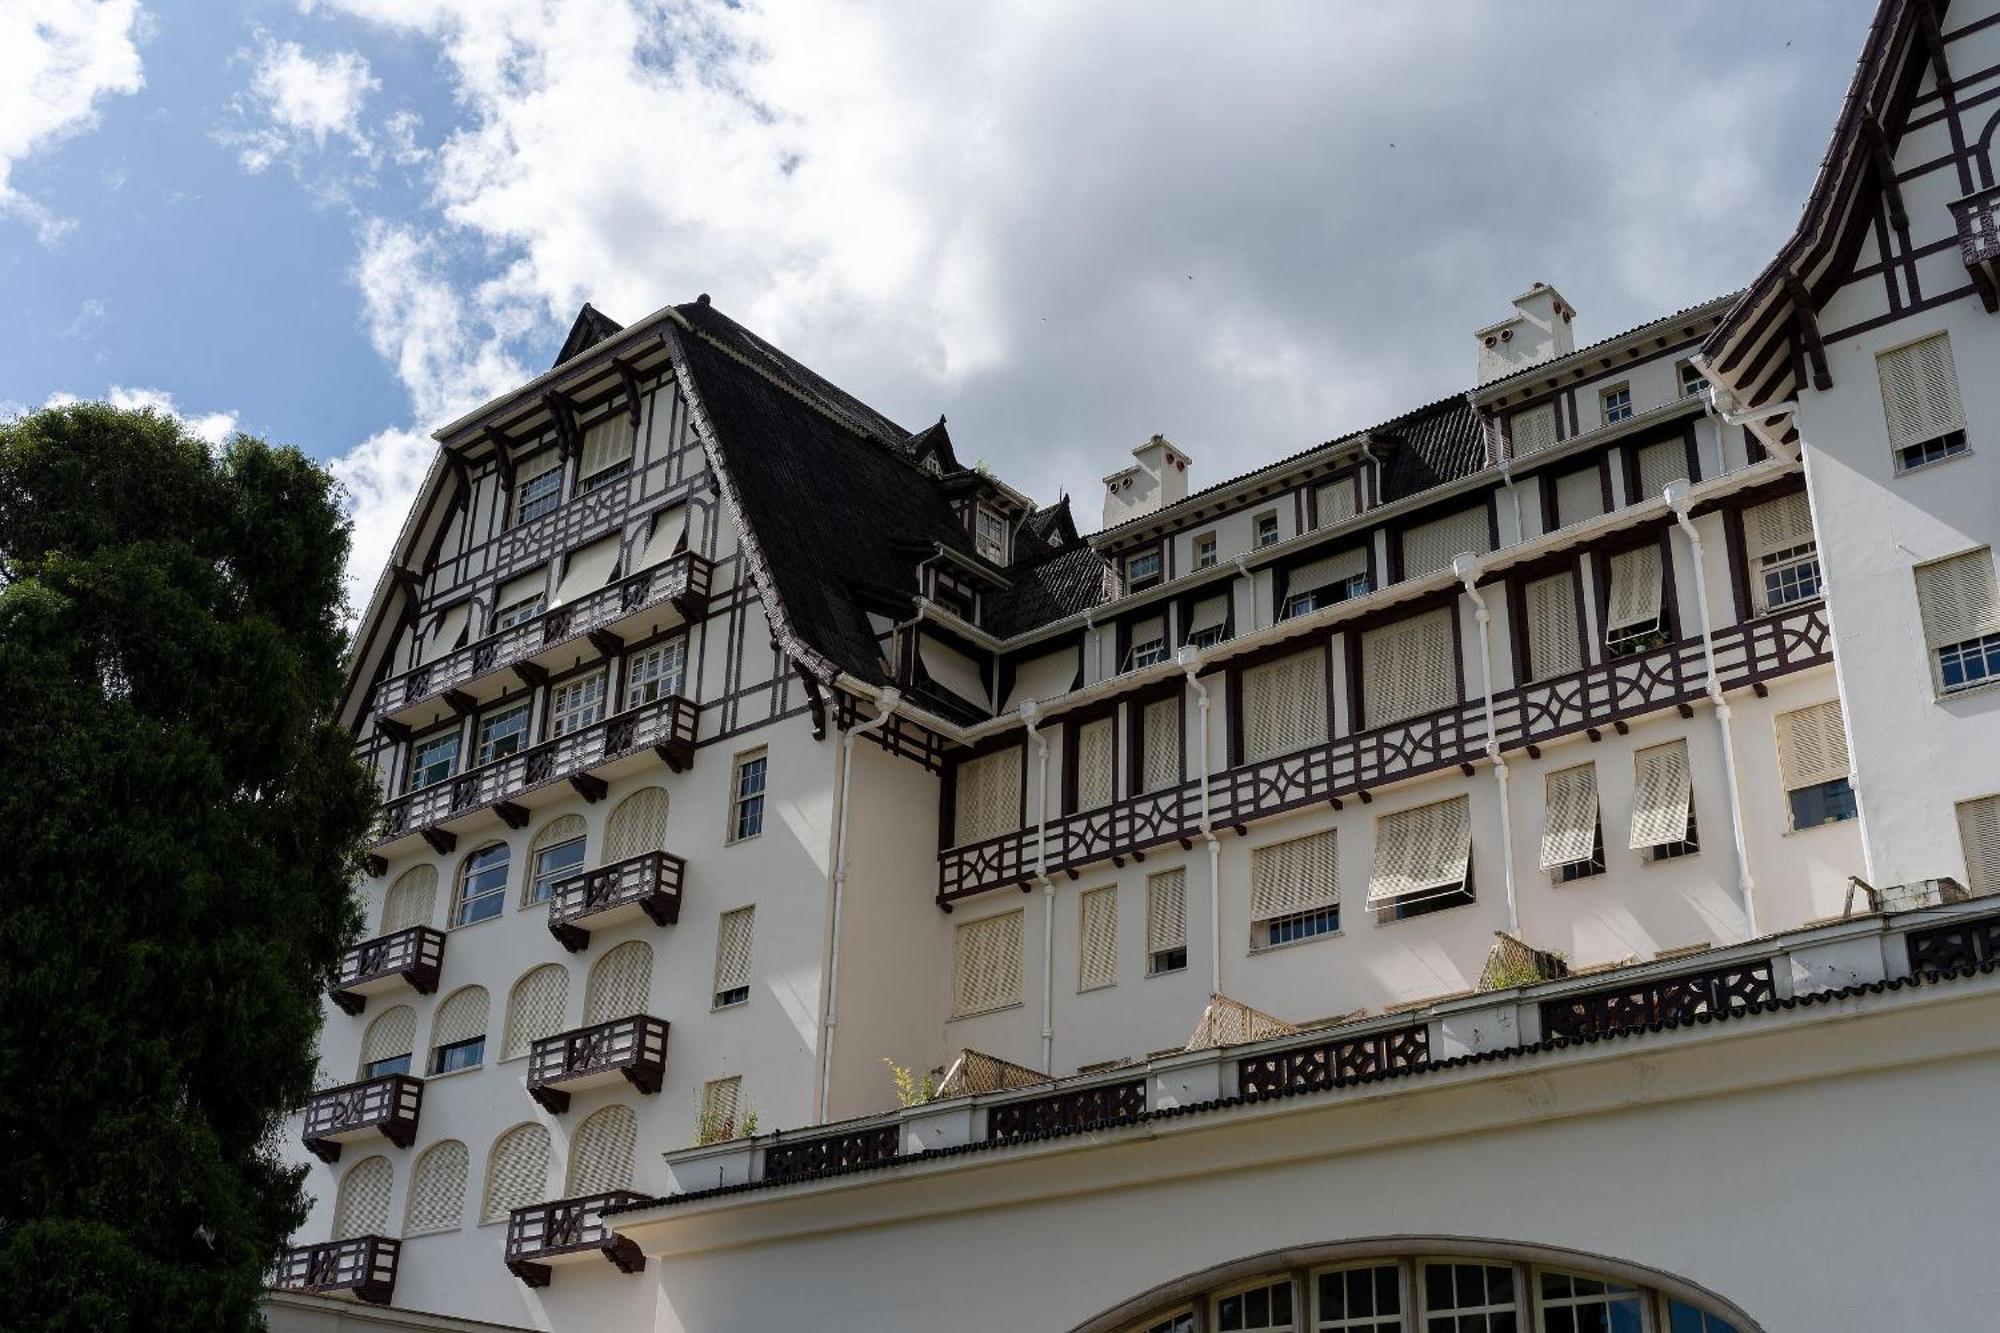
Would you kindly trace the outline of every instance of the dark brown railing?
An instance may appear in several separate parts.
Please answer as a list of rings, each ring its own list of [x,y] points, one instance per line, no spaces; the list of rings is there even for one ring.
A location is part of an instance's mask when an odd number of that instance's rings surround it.
[[[1247,823],[1485,757],[1484,700],[1474,700],[1426,716],[1335,738],[1324,745],[1217,773],[1210,783],[1212,820],[1219,827]],[[1692,639],[1495,695],[1495,732],[1501,749],[1513,749],[1698,700],[1705,690],[1702,642]],[[1190,782],[1047,821],[1047,867],[1052,871],[1075,869],[1199,833],[1199,784]],[[1718,675],[1724,689],[1736,689],[1832,660],[1824,607],[1816,605],[1732,626],[1714,636]],[[1036,830],[1031,827],[940,852],[939,903],[1026,881],[1036,871]]]
[[[356,992],[357,987],[388,978],[400,977],[421,994],[431,994],[437,987],[445,944],[445,933],[429,926],[417,926],[365,941],[344,954],[330,996],[347,1014],[359,1014],[365,1009],[366,995]]]
[[[1951,205],[1956,221],[1962,256],[1967,269],[1975,269],[1981,265],[2000,263],[2000,185],[1969,195]]]
[[[566,1085],[616,1070],[643,1093],[657,1093],[662,1085],[669,1024],[651,1015],[637,1015],[579,1028],[532,1043],[527,1081],[529,1093],[552,1114],[567,1111],[570,1098]]]
[[[1430,1061],[1427,1026],[1417,1026],[1344,1038],[1332,1038],[1244,1058],[1238,1061],[1238,1093],[1247,1098],[1329,1089],[1353,1080],[1426,1067]]]
[[[1950,923],[1911,932],[1905,937],[1910,970],[1917,975],[1934,975],[1967,970],[1982,966],[2000,957],[2000,915]]]
[[[555,884],[549,903],[547,928],[572,953],[588,947],[589,933],[576,923],[623,906],[636,905],[659,926],[671,925],[678,920],[685,864],[682,858],[655,850],[608,864]]]
[[[303,1145],[323,1162],[336,1162],[341,1154],[341,1143],[335,1136],[375,1128],[399,1147],[410,1147],[417,1131],[423,1092],[423,1081],[407,1074],[394,1074],[328,1089],[313,1094],[305,1107],[302,1131]]]
[[[1774,1001],[1776,997],[1771,960],[1764,959],[1716,970],[1642,979],[1541,1002],[1540,1009],[1542,1037],[1580,1038],[1637,1030],[1668,1023],[1684,1023]]]
[[[762,1178],[766,1180],[794,1179],[849,1167],[887,1162],[899,1155],[901,1139],[900,1126],[886,1125],[850,1132],[774,1144],[765,1150]]]
[[[644,1258],[635,1242],[612,1231],[601,1216],[605,1208],[639,1202],[647,1197],[634,1191],[622,1190],[563,1200],[534,1204],[512,1210],[509,1216],[505,1250],[507,1268],[530,1287],[546,1287],[551,1280],[551,1268],[544,1260],[553,1256],[598,1250],[623,1273],[643,1271]]]
[[[1142,1079],[1106,1085],[1086,1086],[992,1106],[987,1113],[987,1141],[1002,1141],[1024,1138],[1043,1133],[1119,1123],[1135,1119],[1147,1110],[1146,1082]]]
[[[400,1241],[377,1234],[288,1249],[281,1255],[272,1285],[280,1289],[329,1294],[348,1294],[370,1303],[387,1305],[392,1298],[400,1249]]]

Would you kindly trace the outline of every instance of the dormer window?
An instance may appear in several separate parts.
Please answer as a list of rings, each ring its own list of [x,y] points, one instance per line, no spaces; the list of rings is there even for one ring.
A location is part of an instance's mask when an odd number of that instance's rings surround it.
[[[1629,384],[1620,384],[1603,391],[1601,396],[1602,418],[1605,425],[1615,424],[1630,419],[1633,415],[1632,399]]]
[[[1683,397],[1700,397],[1704,394],[1706,383],[1704,376],[1691,360],[1685,360],[1678,363],[1678,374],[1681,393]]]
[[[1004,516],[990,509],[980,506],[976,512],[976,549],[979,555],[997,565],[1006,565],[1008,557],[1009,529]]]
[[[1128,593],[1136,593],[1158,585],[1162,582],[1162,557],[1158,548],[1129,556],[1126,563],[1126,588]]]
[[[1277,515],[1273,512],[1260,515],[1256,520],[1256,545],[1259,549],[1276,545],[1281,540]]]

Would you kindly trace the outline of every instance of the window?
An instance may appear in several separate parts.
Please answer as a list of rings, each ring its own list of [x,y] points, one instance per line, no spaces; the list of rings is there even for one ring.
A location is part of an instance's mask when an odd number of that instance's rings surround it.
[[[382,1012],[364,1031],[360,1052],[360,1078],[370,1080],[410,1072],[415,1038],[416,1023],[414,1010],[406,1005],[399,1005]]]
[[[1361,665],[1364,720],[1367,727],[1376,728],[1448,708],[1458,702],[1459,680],[1453,609],[1449,606],[1403,621],[1363,632],[1361,639]]]
[[[530,872],[524,904],[529,906],[546,902],[553,896],[556,886],[580,873],[583,869],[586,841],[585,823],[580,815],[570,814],[553,819],[538,832],[530,850]]]
[[[1799,830],[1854,817],[1857,810],[1849,779],[1850,757],[1839,700],[1829,700],[1809,707],[1778,714],[1774,720],[1781,782],[1788,795],[1793,829]]]
[[[1140,737],[1142,752],[1139,774],[1139,789],[1141,793],[1161,791],[1178,785],[1182,777],[1182,735],[1180,698],[1176,695],[1146,704],[1142,710]]]
[[[1602,420],[1606,426],[1630,419],[1634,415],[1629,384],[1620,384],[1601,391]]]
[[[1380,817],[1376,822],[1374,857],[1368,897],[1369,907],[1397,919],[1472,901],[1469,798],[1463,796]]]
[[[1482,554],[1492,549],[1488,512],[1484,504],[1407,529],[1401,535],[1402,579],[1413,579],[1451,568],[1456,556],[1463,553]]]
[[[551,449],[536,462],[522,466],[515,487],[515,524],[524,524],[553,511],[561,503],[562,463],[560,454]]]
[[[1325,656],[1321,650],[1313,649],[1243,670],[1240,680],[1242,750],[1244,761],[1253,763],[1325,744],[1328,734]]]
[[[1280,539],[1279,523],[1276,513],[1264,513],[1255,519],[1255,546],[1260,549],[1277,544]]]
[[[1665,645],[1669,640],[1662,613],[1663,577],[1660,548],[1653,543],[1616,554],[1607,561],[1606,652],[1611,659],[1639,654]]]
[[[1691,360],[1684,360],[1678,363],[1677,372],[1681,397],[1702,397],[1706,389],[1706,379]]]
[[[651,978],[654,958],[651,946],[642,940],[627,940],[604,953],[591,968],[587,982],[583,1021],[586,1026],[595,1026],[647,1013],[650,1007]]]
[[[1017,746],[960,762],[955,771],[954,792],[955,845],[982,841],[1020,828],[1023,749]]]
[[[998,565],[1005,565],[1007,561],[1009,530],[1006,520],[1001,514],[980,506],[976,511],[976,549],[979,555]]]
[[[1932,659],[1934,684],[1940,694],[1950,694],[2000,679],[2000,587],[1996,582],[1990,549],[1983,548],[1917,567],[1915,573],[1921,618]]]
[[[455,775],[460,745],[460,733],[455,727],[415,742],[413,749],[409,785],[411,791],[447,780]]]
[[[443,1140],[425,1150],[414,1167],[410,1195],[406,1208],[405,1237],[458,1229],[461,1221],[468,1170],[468,1153],[464,1144],[456,1140]]]
[[[728,840],[733,843],[760,836],[763,827],[767,771],[767,755],[761,750],[736,757],[732,778],[732,791]]]
[[[1366,594],[1373,589],[1367,571],[1367,550],[1359,547],[1340,554],[1308,562],[1290,571],[1286,579],[1287,596],[1281,618],[1290,618]]]
[[[566,1013],[568,973],[560,964],[545,964],[533,969],[517,980],[509,996],[503,1060],[529,1055],[535,1042],[555,1035],[563,1029]]]
[[[1801,830],[1855,818],[1858,812],[1856,798],[1849,779],[1845,777],[1790,790],[1788,794],[1793,830]]]
[[[1023,910],[1016,910],[961,924],[955,928],[952,1017],[961,1017],[1002,1009],[1021,1003]]]
[[[494,627],[496,631],[505,630],[532,620],[541,615],[545,608],[545,590],[538,589],[528,595],[501,607],[496,615]]]
[[[1076,731],[1076,811],[1087,811],[1103,808],[1113,802],[1115,791],[1115,720],[1108,717],[1078,727]],[[961,767],[959,807],[963,831],[965,770]]]
[[[1288,1278],[1267,1282],[1220,1297],[1215,1304],[1217,1333],[1274,1333],[1279,1330],[1292,1330],[1297,1327],[1293,1321],[1293,1284]]]
[[[1162,581],[1162,557],[1158,549],[1138,553],[1128,558],[1126,565],[1126,592],[1131,593],[1141,591],[1157,585]]]
[[[464,1041],[438,1047],[434,1050],[430,1074],[434,1076],[476,1067],[483,1061],[484,1037],[480,1036]]]
[[[615,1103],[601,1108],[582,1122],[572,1140],[565,1198],[580,1198],[630,1189],[637,1130],[636,1116],[630,1107]]]
[[[419,864],[402,873],[393,883],[384,898],[379,934],[384,936],[431,923],[435,902],[438,875],[435,865]]]
[[[475,1067],[482,1063],[489,1010],[489,997],[483,987],[469,986],[454,992],[440,1004],[433,1019],[428,1074],[436,1075]]]
[[[475,764],[482,765],[518,752],[526,745],[529,727],[530,704],[525,701],[481,717],[478,728]]]
[[[1189,617],[1186,643],[1205,650],[1223,642],[1226,636],[1229,611],[1229,595],[1225,593],[1195,603]]]
[[[1546,681],[1578,671],[1583,666],[1578,616],[1576,579],[1572,573],[1566,571],[1530,582],[1523,587],[1524,622],[1529,680]]]
[[[1325,483],[1315,488],[1314,499],[1317,526],[1324,527],[1335,525],[1355,517],[1358,511],[1355,480],[1350,476]]]
[[[501,913],[509,872],[510,853],[507,844],[496,842],[481,848],[465,858],[460,868],[452,925],[463,926],[497,916]]]
[[[550,1143],[547,1130],[542,1125],[530,1123],[511,1128],[496,1141],[489,1157],[484,1201],[481,1212],[482,1223],[506,1222],[514,1209],[543,1201],[546,1193]]]
[[[1542,1271],[1537,1273],[1543,1333],[1638,1333],[1644,1327],[1642,1313],[1643,1298],[1638,1288],[1616,1282],[1565,1273]]]
[[[687,640],[681,637],[670,641],[639,652],[630,657],[627,668],[626,707],[631,708],[663,698],[683,694]]]
[[[1687,480],[1691,477],[1685,441],[1674,439],[1648,445],[1638,450],[1636,458],[1637,492],[1630,502],[1635,503],[1660,499],[1668,485],[1679,480]]]
[[[1198,535],[1194,540],[1195,566],[1199,570],[1215,566],[1219,560],[1217,535],[1213,532]]]
[[[713,989],[713,1006],[718,1009],[746,1003],[750,995],[751,953],[754,931],[754,907],[744,907],[723,913],[719,920],[717,949]]]
[[[393,1181],[393,1170],[387,1158],[379,1155],[364,1159],[348,1169],[340,1180],[331,1235],[336,1241],[387,1233],[388,1213]]]
[[[1549,525],[1550,529],[1578,524],[1606,513],[1603,477],[1599,467],[1594,465],[1562,474],[1555,481],[1555,518]]]
[[[1898,472],[1906,472],[1968,451],[1958,380],[1948,334],[1939,333],[1878,355],[1878,373],[1890,443]]]
[[[1425,1333],[1517,1333],[1518,1328],[1514,1292],[1514,1269],[1507,1265],[1427,1261],[1421,1264]]]
[[[628,475],[631,467],[636,437],[636,428],[628,411],[620,408],[589,428],[584,434],[579,465],[579,493],[592,491]]]
[[[1745,509],[1742,517],[1746,557],[1751,565],[1753,602],[1760,612],[1767,613],[1816,599],[1821,595],[1822,580],[1810,508],[1803,491]]]
[[[1551,447],[1558,443],[1554,403],[1547,404],[1515,413],[1509,423],[1512,457],[1521,458]]]
[[[1168,655],[1164,631],[1150,634],[1146,639],[1134,641],[1130,659],[1130,669],[1137,670],[1166,662]],[[1159,621],[1152,624],[1157,628]]]
[[[1405,1326],[1402,1319],[1402,1295],[1399,1265],[1393,1262],[1317,1272],[1313,1277],[1316,1293],[1313,1329],[1326,1333],[1403,1333]]]
[[[1195,630],[1190,634],[1188,642],[1196,648],[1207,649],[1218,645],[1225,640],[1225,627],[1221,625],[1213,625]]]
[[[1668,1327],[1665,1333],[1737,1333],[1736,1329],[1718,1316],[1705,1312],[1674,1299],[1669,1299],[1667,1303],[1668,1315]]]
[[[1635,796],[1630,848],[1647,852],[1650,860],[1669,859],[1699,851],[1694,821],[1689,756],[1685,740],[1677,740],[1635,752]]]
[[[1253,951],[1339,931],[1339,888],[1337,868],[1337,835],[1333,829],[1256,848],[1251,853],[1251,946]]]
[[[1147,924],[1148,976],[1184,970],[1187,966],[1186,899],[1186,880],[1184,868],[1151,874],[1147,879]]]
[[[605,712],[607,673],[601,670],[554,687],[552,696],[551,713],[551,735],[556,736],[566,735],[602,720]]]
[[[1568,882],[1602,873],[1605,869],[1595,765],[1587,764],[1549,773],[1546,779],[1546,810],[1540,866],[1558,882]]]
[[[704,1083],[696,1141],[697,1146],[729,1141],[739,1137],[738,1123],[741,1112],[741,1077],[732,1075]]]
[[[1116,886],[1105,886],[1083,892],[1079,897],[1079,992],[1115,986],[1117,973],[1116,936]]]

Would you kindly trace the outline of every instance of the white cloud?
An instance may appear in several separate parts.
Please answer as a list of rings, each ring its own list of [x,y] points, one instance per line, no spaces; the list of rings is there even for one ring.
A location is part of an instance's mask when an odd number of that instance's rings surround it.
[[[238,431],[238,414],[233,411],[217,411],[188,414],[181,410],[173,393],[155,388],[127,386],[112,384],[101,399],[119,409],[150,410],[178,421],[192,434],[213,447],[223,444]],[[56,391],[45,400],[43,407],[59,407],[83,401],[77,394]]]
[[[435,447],[427,435],[401,428],[383,430],[330,463],[331,471],[347,490],[353,533],[346,578],[346,593],[350,608],[357,615],[365,609],[366,602],[386,564]]]
[[[13,0],[0,7],[0,217],[12,215],[32,225],[44,246],[55,243],[74,223],[19,190],[11,181],[13,169],[32,155],[95,125],[100,98],[136,93],[144,83],[140,50],[143,13],[135,0]]]
[[[217,138],[237,148],[240,165],[256,174],[282,158],[297,160],[309,148],[323,151],[330,139],[344,140],[355,158],[372,159],[375,149],[361,122],[367,99],[382,87],[365,58],[352,51],[339,51],[323,57],[310,56],[297,41],[278,41],[260,34],[247,96],[235,106],[240,115],[257,122],[245,128],[220,131]]]

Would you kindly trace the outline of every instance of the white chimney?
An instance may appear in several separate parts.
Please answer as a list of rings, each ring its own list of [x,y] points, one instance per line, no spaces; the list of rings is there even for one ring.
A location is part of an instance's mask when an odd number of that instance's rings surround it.
[[[1543,282],[1536,282],[1513,302],[1516,312],[1513,316],[1475,332],[1479,343],[1478,382],[1483,385],[1529,367],[1563,357],[1575,349],[1572,321],[1576,312],[1557,291]]]
[[[1134,465],[1105,478],[1106,487],[1102,515],[1102,527],[1107,529],[1167,507],[1185,498],[1189,492],[1189,457],[1159,434],[1155,434],[1131,452],[1137,461]]]

